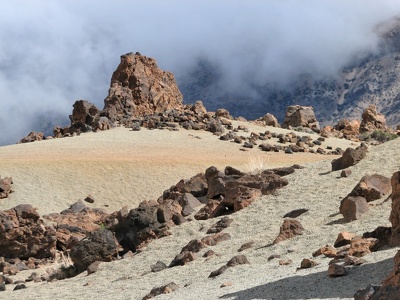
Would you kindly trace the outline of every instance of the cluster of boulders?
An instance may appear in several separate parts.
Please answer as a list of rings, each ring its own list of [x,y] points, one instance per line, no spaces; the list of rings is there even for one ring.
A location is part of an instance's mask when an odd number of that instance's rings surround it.
[[[68,269],[68,275],[57,274],[53,276],[44,277],[40,280],[48,280],[68,277],[92,268],[92,264],[101,261],[110,261],[138,251],[150,241],[170,234],[168,230],[171,226],[178,225],[193,219],[207,219],[233,213],[246,207],[263,195],[267,195],[288,184],[288,180],[280,176],[293,173],[298,166],[265,170],[257,174],[244,173],[228,166],[223,173],[214,167],[208,168],[205,173],[198,174],[187,180],[182,180],[164,192],[157,201],[142,202],[137,208],[129,210],[125,207],[118,211],[110,214],[101,209],[87,207],[83,201],[79,201],[60,213],[52,213],[41,217],[31,205],[22,205],[0,212],[0,252],[3,258],[2,270],[4,274],[14,274],[22,269],[34,268],[51,260],[59,253],[68,253],[73,265],[73,270]],[[191,241],[171,263],[170,267],[183,264],[194,259],[197,250],[230,239],[230,235],[220,232],[233,221],[228,218],[223,218],[206,232],[211,235],[199,240]],[[94,202],[90,195],[84,200]]]
[[[14,191],[11,186],[12,183],[13,185],[13,181],[11,177],[7,177],[3,178],[0,177],[0,199],[7,198],[11,192],[12,193]]]
[[[341,201],[339,210],[343,216],[346,221],[351,221],[359,219],[361,216],[363,214],[369,210],[369,202],[390,196],[392,191],[392,186],[389,178],[382,175],[377,174],[373,174],[364,176],[360,181],[348,195]]]
[[[384,115],[378,112],[375,105],[369,105],[363,112],[361,121],[357,120],[352,120],[344,119],[339,121],[336,125],[332,126],[325,126],[321,131],[321,135],[325,137],[332,137],[343,138],[351,140],[359,141],[363,133],[371,133],[375,131],[379,131],[391,134],[395,134],[400,135],[400,131],[398,129],[397,131],[387,126],[386,125],[386,120]]]

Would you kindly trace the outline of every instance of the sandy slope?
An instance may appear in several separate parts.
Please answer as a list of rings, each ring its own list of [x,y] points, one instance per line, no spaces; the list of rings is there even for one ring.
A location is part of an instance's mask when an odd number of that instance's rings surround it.
[[[82,135],[78,137],[0,148],[0,174],[14,176],[16,191],[11,198],[0,201],[0,210],[24,202],[32,203],[41,213],[62,210],[69,204],[91,193],[97,198],[94,206],[109,205],[110,211],[125,205],[133,205],[144,199],[154,199],[166,188],[180,179],[189,177],[211,165],[222,167],[230,165],[243,169],[249,160],[249,152],[253,155],[264,155],[271,166],[300,163],[307,167],[288,176],[290,184],[273,195],[264,197],[249,207],[231,216],[235,221],[225,231],[231,233],[232,239],[210,248],[221,255],[207,261],[201,257],[205,250],[200,252],[197,260],[186,265],[144,275],[158,259],[168,264],[190,239],[204,237],[207,228],[218,220],[188,222],[171,230],[172,235],[155,241],[133,258],[102,264],[98,272],[87,277],[84,273],[74,278],[54,283],[28,283],[28,290],[2,292],[5,298],[14,299],[140,299],[154,287],[173,281],[180,286],[179,290],[171,294],[161,296],[156,299],[342,299],[351,298],[356,290],[370,283],[379,283],[390,270],[395,249],[377,252],[366,257],[368,263],[359,267],[349,268],[349,276],[333,279],[327,277],[328,258],[315,258],[321,265],[309,270],[296,270],[303,258],[310,258],[313,251],[326,244],[332,244],[340,231],[345,230],[360,234],[372,230],[380,225],[389,225],[390,201],[375,201],[369,212],[360,220],[344,224],[338,214],[339,202],[355,185],[363,175],[376,172],[389,176],[400,167],[399,141],[394,141],[372,149],[365,160],[352,168],[353,172],[349,178],[338,178],[340,172],[329,172],[332,157],[313,155],[271,155],[254,148],[248,152],[239,151],[238,144],[219,141],[208,132],[180,131],[174,132],[147,131],[133,132],[120,128],[113,131]],[[306,230],[305,234],[273,246],[269,245],[276,236],[284,214],[295,208],[308,208],[309,212],[298,218]],[[244,251],[251,264],[232,268],[222,275],[214,279],[209,279],[208,275],[228,261],[242,244],[250,241],[255,241],[255,247]],[[288,266],[278,266],[278,260],[266,260],[272,254],[280,254],[282,259],[290,259],[294,262]],[[342,140],[326,142],[346,148]],[[219,288],[223,282],[232,282],[232,287]],[[18,274],[16,278],[26,278],[26,274]]]

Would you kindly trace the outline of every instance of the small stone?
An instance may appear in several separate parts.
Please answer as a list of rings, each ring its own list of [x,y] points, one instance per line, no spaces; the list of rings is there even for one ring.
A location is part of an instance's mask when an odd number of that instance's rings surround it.
[[[292,264],[292,260],[290,259],[285,259],[283,260],[279,260],[279,265],[288,265]]]
[[[340,176],[343,178],[349,177],[351,175],[352,171],[349,169],[344,169],[343,171],[342,169]]]
[[[277,258],[280,258],[281,256],[277,254],[273,254],[269,256],[267,260],[269,261]]]
[[[89,194],[84,200],[85,201],[89,203],[94,203],[95,201],[94,197],[93,196]]]
[[[245,255],[237,255],[230,259],[227,264],[228,267],[233,267],[242,264],[250,264],[250,263]]]
[[[319,263],[315,261],[310,259],[304,258],[301,262],[300,268],[303,269],[307,268],[311,268],[318,265]]]
[[[234,284],[231,282],[223,282],[225,283],[221,284],[220,288],[229,287],[227,286],[231,286]]]
[[[248,242],[244,244],[238,249],[238,252],[241,252],[242,251],[250,248],[254,246],[253,245],[256,243],[252,242]]]
[[[158,272],[167,268],[167,266],[164,262],[160,261],[157,261],[156,264],[152,265],[151,268],[151,272]]]
[[[341,265],[335,264],[331,264],[328,268],[328,275],[331,277],[336,277],[343,276],[347,275],[347,271],[345,267]]]
[[[209,278],[212,278],[220,275],[224,273],[228,268],[228,266],[226,265],[224,265],[217,270],[210,273]]]
[[[97,272],[99,266],[101,262],[102,261],[96,261],[94,262],[88,266],[87,270],[87,274],[89,275],[94,273]]]
[[[17,284],[13,290],[14,291],[22,289],[26,289],[27,288],[25,284],[18,284],[18,286]]]

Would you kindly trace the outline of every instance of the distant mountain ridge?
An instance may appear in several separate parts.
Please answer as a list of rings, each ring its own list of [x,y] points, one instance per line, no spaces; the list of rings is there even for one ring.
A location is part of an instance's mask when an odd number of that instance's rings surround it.
[[[290,84],[290,87],[281,88],[267,81],[264,85],[254,84],[251,92],[247,95],[239,95],[227,92],[221,92],[218,83],[221,77],[221,73],[216,66],[205,58],[200,59],[196,67],[192,69],[190,73],[178,79],[178,85],[184,96],[184,101],[190,103],[200,99],[210,111],[222,107],[228,109],[234,117],[240,115],[250,119],[255,119],[269,112],[273,114],[282,122],[287,106],[295,104],[313,106],[318,119],[323,125],[335,123],[343,118],[360,119],[363,110],[371,104],[376,105],[379,111],[383,113],[386,117],[388,125],[394,126],[400,122],[400,17],[383,24],[377,28],[381,37],[378,54],[370,54],[354,61],[341,70],[336,78],[315,79],[312,74],[303,74]]]

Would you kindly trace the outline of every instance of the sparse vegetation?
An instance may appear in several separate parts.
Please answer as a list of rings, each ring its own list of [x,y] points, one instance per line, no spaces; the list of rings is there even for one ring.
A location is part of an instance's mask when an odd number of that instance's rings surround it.
[[[392,140],[398,137],[397,135],[393,133],[387,132],[380,130],[376,130],[372,132],[365,132],[360,135],[360,140],[363,141],[376,141],[382,143]]]
[[[264,170],[268,168],[268,165],[270,158],[269,154],[267,157],[258,155],[257,156],[251,155],[249,157],[249,161],[246,166],[247,166],[247,170],[250,174],[255,175],[259,174]]]

